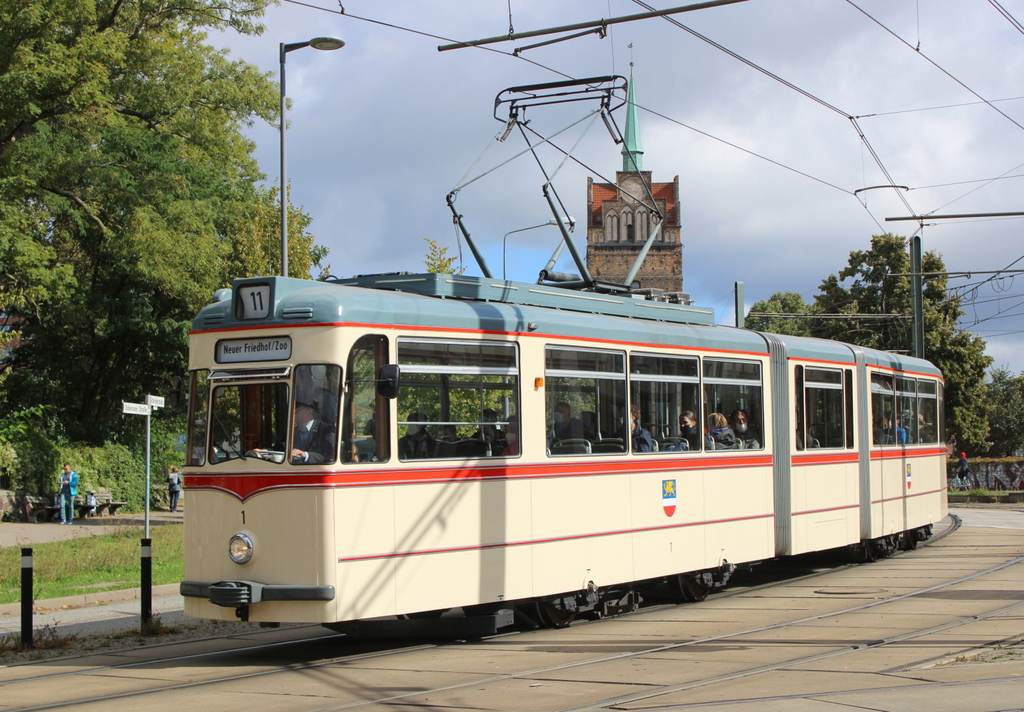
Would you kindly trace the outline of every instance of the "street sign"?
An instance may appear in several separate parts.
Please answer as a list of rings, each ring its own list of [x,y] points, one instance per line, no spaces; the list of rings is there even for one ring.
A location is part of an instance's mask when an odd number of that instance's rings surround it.
[[[122,412],[126,414],[146,415],[150,415],[151,410],[149,405],[123,402],[123,408]]]
[[[165,403],[164,397],[151,395],[146,395],[146,402],[148,406],[160,408],[164,407]]]

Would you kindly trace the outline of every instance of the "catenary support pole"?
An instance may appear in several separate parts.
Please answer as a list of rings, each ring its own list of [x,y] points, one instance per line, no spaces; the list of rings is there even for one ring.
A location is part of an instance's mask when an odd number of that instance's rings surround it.
[[[910,238],[910,259],[912,310],[913,314],[912,331],[912,345],[913,355],[918,358],[925,358],[923,306],[922,250],[922,239],[919,233]]]
[[[743,328],[745,323],[744,284],[741,280],[735,283],[735,290],[734,294],[735,300],[735,326],[738,328]]]

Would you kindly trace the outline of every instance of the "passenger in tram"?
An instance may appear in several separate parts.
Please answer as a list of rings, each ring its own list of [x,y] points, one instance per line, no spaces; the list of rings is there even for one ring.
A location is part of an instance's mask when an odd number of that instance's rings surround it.
[[[632,427],[631,432],[632,452],[653,452],[653,441],[650,432],[642,427],[640,423],[640,406],[634,403],[630,408]]]
[[[504,444],[500,452],[492,452],[495,456],[510,457],[514,457],[519,455],[519,424],[517,415],[509,415],[504,434],[505,436]]]
[[[897,425],[904,428],[905,438],[905,443],[912,444],[918,442],[917,431],[915,427],[916,420],[913,416],[913,412],[905,411],[900,416]]]
[[[478,439],[493,445],[496,441],[500,441],[504,439],[504,433],[493,423],[497,422],[497,412],[489,407],[482,410],[481,424],[479,428],[473,435],[473,439]]]
[[[885,444],[886,436],[886,429],[888,418],[881,416],[876,416],[873,432],[873,443],[877,445]]]
[[[744,448],[749,449],[759,449],[761,440],[760,433],[758,429],[749,422],[749,414],[747,410],[743,409],[736,409],[730,416],[729,423],[730,427],[734,434],[736,440],[741,443]]]
[[[708,432],[705,438],[705,443],[708,450],[738,449],[738,443],[733,432],[728,426],[728,422],[725,416],[721,413],[716,412],[710,414],[707,420]]]
[[[686,440],[689,445],[689,450],[700,450],[700,445],[701,433],[698,425],[696,416],[693,411],[686,410],[679,415],[680,436]]]
[[[555,404],[553,416],[552,437],[552,442],[571,439],[581,439],[584,437],[582,421],[572,417],[571,408],[567,402],[561,401]]]
[[[902,426],[900,418],[896,417],[894,435],[896,444],[901,445],[907,444],[907,435],[906,431]],[[891,430],[892,422],[886,422],[886,432],[890,435],[893,431]]]
[[[936,440],[934,428],[931,424],[927,423],[924,414],[918,414],[917,441],[923,443],[934,443]]]
[[[592,441],[597,439],[597,425],[595,412],[590,411],[581,411],[581,419],[583,431],[583,437]]]
[[[336,434],[335,429],[321,420],[320,410],[312,404],[296,401],[294,412],[294,431],[290,459],[292,464],[320,464],[334,461]]]
[[[455,442],[459,439],[455,425],[451,423],[440,424],[437,440],[444,442]]]
[[[407,419],[409,423],[406,434],[399,439],[399,454],[401,460],[432,458],[435,447],[435,441],[426,428],[424,424],[427,418],[423,412],[417,411],[408,414]]]

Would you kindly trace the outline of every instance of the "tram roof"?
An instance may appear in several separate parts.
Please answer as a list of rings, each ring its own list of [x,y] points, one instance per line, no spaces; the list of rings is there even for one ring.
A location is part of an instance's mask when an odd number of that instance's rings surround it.
[[[583,338],[597,342],[688,347],[720,351],[724,354],[767,354],[766,338],[757,332],[725,326],[714,326],[712,309],[532,284],[447,274],[393,274],[323,282],[277,277],[235,279],[231,289],[220,290],[212,303],[199,313],[192,324],[196,332],[266,325],[283,326],[349,323],[396,326],[433,327],[459,332],[519,333]],[[785,343],[788,357],[854,364],[853,347],[844,343],[814,338],[774,335]],[[268,318],[256,321],[240,319],[236,310],[238,288],[269,283],[273,305]],[[932,364],[921,359],[863,348],[867,365],[942,376]]]
[[[336,280],[335,284],[381,290],[397,291],[445,299],[458,299],[549,308],[603,315],[628,317],[678,323],[713,325],[714,321],[713,309],[671,302],[663,299],[651,299],[641,295],[595,293],[555,286],[491,279],[467,275],[426,273],[373,275]]]
[[[774,336],[785,343],[787,356],[790,358],[829,362],[844,365],[855,365],[855,352],[860,351],[865,354],[865,364],[887,369],[932,375],[941,377],[941,372],[930,362],[910,356],[863,347],[856,346],[842,342],[818,338],[783,335]]]
[[[634,299],[628,297],[574,291],[529,284],[430,274],[426,275],[398,275],[323,282],[277,277],[235,279],[231,289],[220,290],[212,303],[202,310],[192,323],[194,332],[264,326],[292,326],[341,323],[373,325],[427,327],[450,330],[454,337],[461,333],[520,333],[589,339],[596,342],[686,346],[749,354],[767,354],[765,340],[753,331],[713,326],[710,309]],[[242,320],[237,295],[241,287],[270,284],[272,307],[266,319]],[[518,296],[498,299],[502,290]],[[687,312],[701,323],[686,321]]]

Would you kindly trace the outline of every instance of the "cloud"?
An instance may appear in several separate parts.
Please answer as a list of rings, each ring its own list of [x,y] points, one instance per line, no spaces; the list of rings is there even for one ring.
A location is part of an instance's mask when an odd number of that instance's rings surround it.
[[[808,292],[845,265],[849,252],[867,248],[871,235],[888,230],[909,236],[918,224],[884,220],[909,214],[1019,211],[1021,178],[989,179],[1024,173],[1024,119],[1024,100],[994,101],[1024,96],[1024,37],[988,4],[938,0],[918,5],[880,0],[834,3],[807,0],[773,3],[755,1],[683,14],[674,18],[811,95],[802,94],[659,18],[610,27],[606,39],[591,35],[522,53],[536,64],[479,48],[437,53],[441,41],[285,2],[269,9],[262,37],[212,36],[211,41],[267,71],[277,72],[277,44],[332,33],[348,43],[338,52],[295,51],[288,56],[288,85],[291,98],[288,171],[294,198],[314,219],[312,231],[328,248],[335,274],[421,269],[426,236],[457,252],[459,245],[445,198],[465,174],[482,174],[524,146],[516,137],[486,149],[502,126],[492,117],[494,98],[507,87],[562,79],[554,70],[576,77],[635,72],[641,115],[645,167],[661,182],[680,176],[686,289],[703,305],[718,300],[742,279],[749,303],[779,291]],[[456,204],[495,274],[501,274],[503,236],[510,231],[545,223],[551,216],[539,190],[545,179],[531,156],[524,156],[461,190]],[[441,0],[427,4],[405,0],[387,3],[345,2],[346,12],[460,40],[497,36],[509,31],[508,3]],[[997,270],[1021,256],[1020,221],[1016,220],[926,221],[924,247],[941,251],[950,270]],[[516,0],[511,18],[517,32],[644,11],[628,0],[607,2]],[[972,295],[970,323],[989,341],[992,356],[1022,371],[1023,305],[997,318],[991,283]],[[532,282],[557,243],[557,231],[537,228],[508,236],[509,277]],[[610,179],[622,165],[619,150],[599,121],[584,137],[569,131],[558,142],[589,168]],[[569,212],[583,221],[587,170],[570,163],[559,170],[554,183]],[[548,134],[583,116],[589,107],[575,104],[530,112],[531,127]],[[278,132],[268,127],[253,127],[258,159],[271,183],[277,179]],[[892,182],[910,190],[853,191]],[[555,171],[562,158],[545,151],[545,169]],[[505,52],[546,38],[495,45]],[[714,304],[721,314],[731,312],[731,298]],[[1021,294],[1024,276],[1007,289]],[[557,269],[575,271],[564,255]],[[462,244],[470,272],[479,272]],[[582,250],[585,228],[575,231]]]

